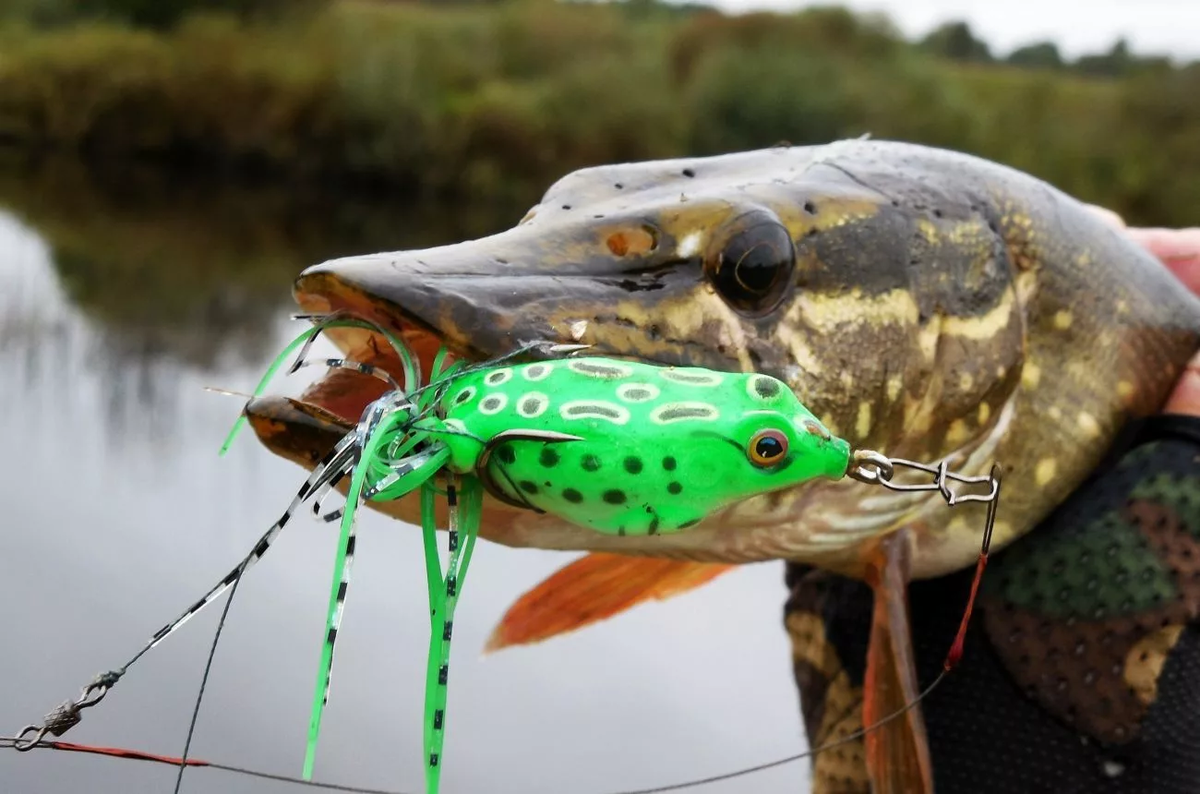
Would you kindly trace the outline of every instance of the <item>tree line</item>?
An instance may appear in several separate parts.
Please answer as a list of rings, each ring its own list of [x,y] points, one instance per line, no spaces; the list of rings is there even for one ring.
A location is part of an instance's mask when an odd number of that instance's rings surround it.
[[[625,2],[329,0],[11,0],[0,13],[0,144],[20,153],[68,151],[93,159],[134,158],[167,165],[415,194],[434,192],[530,202],[554,178],[584,165],[658,157],[712,154],[789,142],[803,145],[869,133],[971,152],[1027,170],[1084,199],[1110,206],[1137,223],[1195,225],[1200,208],[1200,65],[1132,52],[1123,40],[1103,52],[1066,60],[1053,42],[1034,42],[1000,56],[964,22],[950,22],[911,42],[886,18],[829,6],[790,13],[722,14],[703,5],[631,0]]]

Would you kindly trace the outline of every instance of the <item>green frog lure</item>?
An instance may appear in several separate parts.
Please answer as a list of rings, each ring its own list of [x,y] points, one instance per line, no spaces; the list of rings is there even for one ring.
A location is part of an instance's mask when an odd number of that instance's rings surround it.
[[[573,357],[579,346],[534,345],[486,366],[445,365],[444,350],[435,360],[429,385],[418,384],[419,369],[402,343],[388,337],[402,362],[405,384],[398,384],[381,369],[342,359],[325,359],[325,366],[350,369],[386,380],[392,388],[366,408],[359,422],[316,467],[283,516],[259,541],[252,555],[257,562],[305,499],[322,494],[349,473],[346,508],[325,515],[342,523],[304,772],[310,778],[322,710],[327,702],[336,638],[347,594],[355,545],[354,512],[364,501],[397,499],[420,487],[432,626],[427,681],[425,734],[428,791],[436,792],[441,762],[453,614],[477,535],[483,490],[513,505],[548,513],[605,534],[640,535],[683,531],[729,503],[819,477],[840,478],[852,460],[849,443],[833,436],[781,381],[767,375],[720,373],[698,368],[675,368],[597,357]],[[257,397],[297,346],[303,346],[291,372],[303,366],[304,352],[324,327],[359,322],[330,320],[299,335],[270,367],[255,392]],[[449,504],[449,570],[441,574],[434,527],[434,500],[444,494]],[[237,568],[176,622],[159,632],[160,639],[220,595],[241,574]],[[537,348],[566,358],[508,363]],[[222,450],[227,449],[244,420],[240,418]],[[438,489],[434,475],[445,474],[446,489]]]
[[[647,535],[683,532],[717,510],[744,499],[822,478],[853,477],[899,490],[940,490],[948,501],[989,501],[989,529],[999,488],[998,476],[972,478],[859,450],[832,434],[779,379],[759,373],[730,373],[580,355],[585,345],[532,344],[486,364],[449,363],[444,349],[434,359],[429,384],[421,384],[421,371],[405,344],[374,324],[341,315],[326,315],[292,341],[266,371],[254,394],[259,397],[287,358],[300,349],[290,372],[317,364],[356,371],[385,381],[390,389],[366,407],[357,424],[317,464],[279,520],[257,541],[248,556],[197,602],[155,634],[134,661],[222,595],[268,550],[291,518],[307,504],[326,521],[341,524],[304,764],[304,778],[310,781],[323,711],[328,702],[335,646],[348,591],[355,550],[355,516],[365,502],[398,499],[419,489],[431,625],[424,711],[424,752],[427,793],[438,792],[443,752],[450,650],[454,615],[478,533],[483,494],[610,535]],[[329,327],[358,327],[383,335],[399,357],[400,381],[381,368],[340,358],[306,361],[306,355],[319,334]],[[936,476],[933,485],[891,484],[893,464],[911,466]],[[448,565],[442,571],[434,507],[439,496],[447,500]],[[990,494],[961,496],[948,491],[946,479],[994,485]],[[348,476],[345,506],[322,514],[323,499]],[[246,421],[238,419],[220,451],[226,451]],[[128,666],[108,675],[101,697]]]

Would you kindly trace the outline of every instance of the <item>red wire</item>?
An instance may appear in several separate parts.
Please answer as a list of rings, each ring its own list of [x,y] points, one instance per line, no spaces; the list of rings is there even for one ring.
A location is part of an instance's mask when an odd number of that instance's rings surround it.
[[[46,740],[42,739],[36,744],[37,748],[98,755],[122,759],[145,761],[173,766],[201,767],[260,778],[280,781],[297,785],[352,794],[402,794],[396,791],[358,787],[331,783],[322,783],[220,763],[191,758],[185,760],[179,757],[161,755],[124,748],[99,746]],[[0,737],[0,749],[15,749],[18,739],[14,737]]]
[[[125,748],[97,746],[56,741],[42,741],[42,746],[52,749],[64,751],[86,753],[153,762],[175,766],[188,766],[203,767],[210,766],[210,762],[198,759],[189,759],[185,761],[181,758],[154,754]]]

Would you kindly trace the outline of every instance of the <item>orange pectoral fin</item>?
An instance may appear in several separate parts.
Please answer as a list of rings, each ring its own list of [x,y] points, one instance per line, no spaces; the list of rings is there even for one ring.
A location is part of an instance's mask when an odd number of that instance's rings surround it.
[[[520,597],[508,611],[494,630],[485,648],[486,653],[516,645],[531,644],[605,620],[649,600],[663,600],[700,587],[735,566],[688,562],[600,553],[592,553],[569,564]]]
[[[867,581],[873,588],[875,599],[864,686],[863,725],[868,728],[898,712],[917,699],[919,691],[911,640],[907,600],[908,568],[908,531],[901,530],[880,541],[875,558],[869,562]],[[933,794],[932,775],[926,732],[919,706],[915,706],[865,735],[866,762],[875,794]]]

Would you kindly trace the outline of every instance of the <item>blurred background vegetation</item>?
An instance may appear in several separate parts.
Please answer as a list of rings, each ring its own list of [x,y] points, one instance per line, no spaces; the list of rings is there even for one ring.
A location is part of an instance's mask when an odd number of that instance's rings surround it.
[[[417,2],[358,0],[8,0],[0,14],[0,145],[24,156],[62,150],[96,162],[142,161],[240,178],[252,176],[416,196],[439,194],[529,204],[553,179],[580,166],[655,157],[717,153],[779,143],[817,143],[862,134],[915,141],[976,153],[1034,173],[1081,198],[1108,206],[1140,224],[1192,225],[1200,210],[1200,67],[1131,54],[1121,41],[1109,51],[1068,61],[1050,41],[996,54],[963,23],[948,23],[917,42],[907,40],[885,19],[830,7],[785,14],[723,15],[702,5],[669,5],[653,0],[604,3],[519,0]]]

